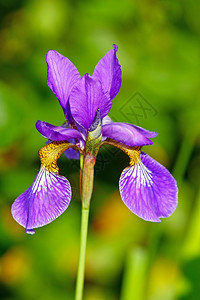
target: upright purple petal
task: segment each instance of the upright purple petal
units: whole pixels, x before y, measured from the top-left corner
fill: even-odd
[[[87,74],[85,74],[80,81],[79,84],[75,86],[71,92],[70,97],[70,106],[72,115],[76,122],[83,127],[88,130],[95,116],[97,109],[100,108],[101,118],[105,117],[108,113],[112,105],[112,101],[106,95],[102,88],[100,81],[95,80]]]
[[[46,122],[38,120],[36,124],[36,127],[39,132],[45,137],[53,141],[60,141],[65,140],[69,141],[71,139],[76,139],[81,140],[83,139],[81,133],[77,130],[72,128],[68,128],[61,126],[55,126]]]
[[[120,192],[123,201],[128,208],[135,214],[141,218],[148,221],[156,222],[160,222],[160,218],[168,217],[173,213],[177,206],[177,195],[178,191],[175,179],[173,177],[168,170],[145,153],[141,153],[141,161],[138,161],[138,163],[125,169],[122,173],[119,184]]]
[[[71,118],[68,116],[69,112],[69,108],[67,106],[68,101],[70,93],[73,87],[77,82],[80,78],[79,72],[69,59],[63,56],[57,52],[53,50],[49,50],[46,56],[47,68],[47,83],[48,85],[59,100],[60,104],[62,107],[67,119]]]
[[[67,208],[70,202],[71,198],[71,189],[70,185],[68,181],[65,177],[49,171],[43,167],[39,172],[30,188],[28,189],[16,199],[12,206],[12,214],[15,220],[21,225],[26,228],[26,232],[32,234],[34,233],[34,228],[40,227],[45,225],[51,222],[62,214]]]
[[[102,127],[102,131],[103,139],[107,137],[119,142],[120,142],[128,146],[138,146],[149,145],[153,144],[153,142],[147,138],[148,133],[145,129],[141,130],[140,127],[138,130],[137,126],[132,126],[131,124],[116,122],[117,123],[113,123],[107,124]]]
[[[108,51],[106,55],[99,61],[95,68],[92,78],[99,80],[102,84],[103,88],[106,92],[110,96],[111,100],[117,95],[120,89],[121,85],[122,76],[121,67],[117,58],[116,54],[118,47],[115,45],[113,45],[114,49]]]

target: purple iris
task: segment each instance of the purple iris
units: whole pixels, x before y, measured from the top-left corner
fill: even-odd
[[[12,215],[19,224],[26,228],[26,232],[33,234],[35,228],[48,224],[62,214],[67,208],[71,199],[71,188],[67,179],[58,173],[57,160],[64,151],[69,159],[77,159],[80,155],[84,157],[90,151],[95,158],[100,147],[105,144],[114,145],[130,156],[130,165],[122,172],[119,182],[119,188],[122,199],[125,204],[134,214],[147,221],[160,222],[160,218],[168,217],[173,213],[177,205],[177,186],[175,180],[166,168],[141,151],[141,146],[154,144],[149,138],[156,137],[156,133],[131,124],[118,122],[114,123],[108,116],[112,104],[112,100],[119,92],[122,78],[121,69],[116,54],[118,48],[115,44],[112,49],[99,61],[95,68],[92,76],[85,74],[82,78],[76,68],[69,59],[53,50],[48,51],[46,58],[48,71],[47,82],[49,86],[58,99],[63,110],[66,121],[62,126],[55,126],[43,121],[37,121],[36,126],[37,130],[50,142],[40,150],[41,168],[32,185],[16,199],[12,206]]]

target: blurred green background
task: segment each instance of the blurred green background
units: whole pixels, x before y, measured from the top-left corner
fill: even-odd
[[[178,181],[179,191],[179,205],[172,217],[165,219],[159,225],[143,221],[131,213],[121,201],[118,189],[118,181],[121,173],[128,163],[128,158],[118,150],[111,148],[102,149],[97,159],[94,190],[91,208],[86,265],[85,300],[191,300],[200,298],[200,193],[199,189],[200,175],[199,168],[200,156],[199,152],[200,78],[200,2],[193,0],[151,0],[139,1],[123,0],[66,1],[58,0],[0,0],[0,191],[0,299],[38,300],[73,299],[79,249],[79,236],[81,207],[79,195],[79,177],[78,162],[66,160],[64,156],[59,160],[60,172],[70,180],[73,192],[73,198],[67,211],[51,224],[37,230],[34,236],[26,235],[24,230],[11,218],[10,207],[16,197],[31,185],[40,166],[37,151],[44,145],[45,139],[35,130],[35,122],[39,119],[59,126],[64,120],[62,110],[56,98],[46,84],[46,69],[45,54],[50,49],[54,49],[66,56],[74,63],[82,75],[87,72],[91,74],[97,62],[115,43],[119,46],[118,55],[123,74],[122,86],[109,115],[115,120],[134,123],[159,133],[152,146],[146,147],[145,151],[169,169]]]

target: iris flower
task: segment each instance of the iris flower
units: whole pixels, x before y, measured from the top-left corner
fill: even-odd
[[[48,71],[47,84],[59,101],[64,113],[65,121],[60,127],[41,121],[37,121],[36,128],[49,142],[39,150],[39,154],[41,162],[41,167],[32,185],[16,199],[12,206],[12,214],[15,220],[26,229],[27,233],[33,234],[35,229],[51,222],[63,213],[67,208],[71,199],[71,189],[69,181],[63,176],[59,175],[57,160],[64,151],[68,159],[88,158],[88,163],[94,165],[100,147],[107,145],[118,147],[130,157],[130,165],[123,170],[119,182],[119,189],[123,202],[132,212],[142,219],[153,222],[160,222],[160,218],[169,217],[174,211],[177,205],[177,188],[176,181],[167,169],[148,155],[141,151],[142,146],[154,144],[150,139],[156,137],[156,133],[128,123],[113,122],[108,116],[113,100],[120,90],[122,76],[121,68],[116,55],[118,47],[115,45],[97,64],[92,75],[86,74],[82,77],[70,60],[53,50],[48,51],[46,58]]]

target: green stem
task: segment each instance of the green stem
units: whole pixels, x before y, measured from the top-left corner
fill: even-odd
[[[84,157],[81,153],[80,156],[80,166],[81,172],[83,169],[83,167]]]
[[[87,236],[88,228],[89,212],[90,202],[93,188],[94,168],[95,162],[96,160],[94,156],[92,155],[87,154],[84,158],[83,168],[82,175],[81,185],[82,211],[81,227],[80,244],[80,252],[78,266],[77,280],[76,285],[76,289],[75,300],[82,300],[83,296],[84,277],[85,269],[85,260],[86,252]]]
[[[148,259],[147,251],[146,251],[141,248],[135,248],[129,253],[127,258],[125,272],[123,281],[122,285],[122,289],[121,300],[131,300],[135,299],[139,300],[146,299],[146,289],[145,289],[147,277]]]
[[[172,174],[176,179],[178,183],[182,181],[190,159],[194,146],[196,137],[197,135],[197,130],[193,128],[188,128],[185,134],[185,136],[180,147],[180,148]]]
[[[87,209],[82,208],[82,212],[81,229],[80,249],[79,261],[78,266],[77,280],[76,285],[76,291],[75,300],[82,300],[83,292],[84,279],[85,267],[86,246],[87,240],[88,223],[89,215],[89,208]]]

